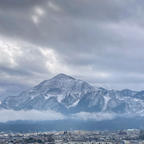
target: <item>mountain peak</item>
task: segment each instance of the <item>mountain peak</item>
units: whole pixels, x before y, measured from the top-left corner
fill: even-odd
[[[68,75],[61,73],[48,80],[46,80],[42,82],[36,86],[28,90],[21,93],[17,96],[11,96],[7,97],[2,101],[0,105],[0,109],[4,109],[25,110],[43,110],[41,111],[48,110],[54,110],[58,112],[70,113],[91,112],[112,112],[120,114],[123,113],[125,114],[130,113],[134,114],[132,113],[138,114],[143,113],[144,109],[144,91],[139,92],[128,90],[109,90],[102,88],[96,88],[90,85],[86,82],[78,79],[76,79]]]
[[[62,73],[59,74],[53,77],[53,79],[74,79],[72,80],[76,79],[70,76]]]

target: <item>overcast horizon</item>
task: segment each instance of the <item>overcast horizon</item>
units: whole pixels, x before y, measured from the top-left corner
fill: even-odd
[[[15,95],[24,90],[34,86],[42,81],[50,78],[60,73],[64,73],[86,81],[93,85],[103,87],[109,89],[121,89],[144,90],[144,69],[143,65],[144,57],[143,55],[144,51],[144,1],[140,0],[98,0],[100,1],[92,0],[25,0],[21,1],[17,0],[0,0],[0,96],[5,95]]]

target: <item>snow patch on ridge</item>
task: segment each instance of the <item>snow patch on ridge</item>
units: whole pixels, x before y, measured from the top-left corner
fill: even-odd
[[[72,105],[66,107],[69,108],[77,106],[77,104],[78,104],[80,100],[79,99],[72,104]]]
[[[108,103],[111,98],[110,96],[103,96],[104,98],[104,103],[103,110],[101,111],[105,111],[107,107]]]

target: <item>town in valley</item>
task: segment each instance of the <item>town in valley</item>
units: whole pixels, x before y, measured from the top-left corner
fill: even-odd
[[[109,131],[68,131],[50,132],[46,132],[22,133],[14,133],[8,132],[10,133],[1,132],[0,135],[0,144],[144,144],[144,132],[143,130],[133,129],[126,129],[128,130]]]

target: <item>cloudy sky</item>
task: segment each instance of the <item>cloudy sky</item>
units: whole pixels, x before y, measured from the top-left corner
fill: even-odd
[[[16,0],[0,0],[0,95],[15,95],[21,91],[37,84],[43,80],[48,79],[59,73],[65,73],[73,76],[77,78],[85,80],[94,85],[112,89],[119,89],[128,88],[137,90],[144,89],[144,0],[22,0],[24,1]]]

